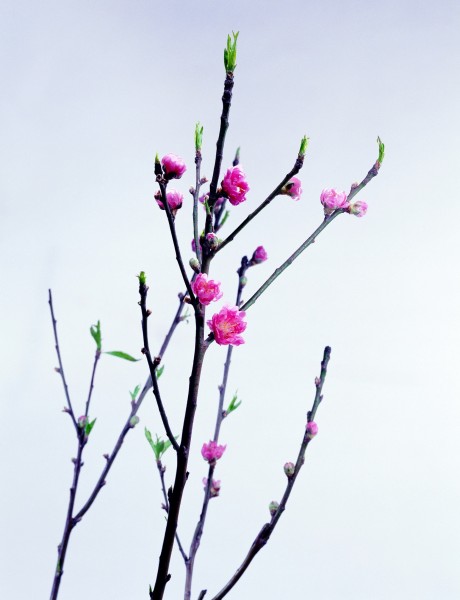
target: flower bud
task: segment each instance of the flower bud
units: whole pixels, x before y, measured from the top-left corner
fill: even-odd
[[[189,264],[195,273],[200,273],[200,264],[196,257],[194,257],[189,260]]]
[[[311,439],[317,435],[318,431],[318,425],[313,421],[310,422],[308,422],[306,428],[307,436],[310,440]]]
[[[258,246],[254,252],[253,254],[250,262],[254,264],[259,264],[267,260],[268,258],[267,252],[265,250],[263,246]]]
[[[284,466],[284,471],[287,477],[289,478],[293,475],[295,470],[295,466],[294,463],[290,462],[286,462]]]
[[[78,421],[78,426],[83,429],[85,428],[88,422],[88,417],[85,415],[83,415],[79,417],[77,423]]]
[[[219,246],[219,240],[216,234],[215,234],[211,232],[207,234],[206,235],[206,239],[211,249],[214,250]]]
[[[368,206],[366,202],[362,201],[358,201],[349,205],[348,211],[349,213],[358,217],[362,217],[366,214]]]
[[[275,515],[279,507],[279,503],[276,501],[271,501],[269,505],[269,510],[272,517]]]
[[[131,428],[133,428],[138,424],[140,420],[138,416],[137,415],[133,415],[135,416],[132,416],[129,422]]]
[[[168,179],[172,179],[174,178],[178,179],[182,177],[186,170],[186,165],[182,158],[174,154],[167,154],[161,159],[161,163],[163,167],[163,171]]]
[[[243,276],[239,278],[239,285],[241,288],[246,286],[248,281],[246,276]]]

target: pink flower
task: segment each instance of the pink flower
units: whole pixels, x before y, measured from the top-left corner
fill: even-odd
[[[209,443],[204,443],[201,450],[201,453],[204,459],[210,463],[215,461],[221,458],[226,448],[226,445],[219,445],[214,441],[209,441]]]
[[[183,195],[179,192],[173,189],[171,189],[166,195],[168,204],[174,215],[180,207],[181,208],[183,200]],[[155,194],[155,198],[160,208],[164,211],[163,201],[162,203],[160,191]]]
[[[245,311],[241,311],[236,307],[225,306],[220,311],[220,312],[213,315],[211,320],[207,321],[207,323],[214,335],[216,342],[220,345],[239,345],[244,343],[244,339],[239,334],[245,331],[247,324],[243,320],[246,315]]]
[[[308,422],[306,428],[307,436],[310,440],[311,439],[317,435],[318,431],[318,425],[313,421],[310,422]]]
[[[254,252],[252,256],[251,261],[253,264],[259,264],[267,260],[268,258],[267,252],[265,250],[263,246],[258,246]]]
[[[220,290],[220,282],[213,280],[208,280],[208,275],[200,272],[192,283],[192,289],[201,304],[206,306],[211,302],[219,299],[223,296]]]
[[[227,195],[229,200],[232,205],[237,205],[246,200],[246,194],[250,189],[245,177],[244,173],[239,165],[237,165],[227,170],[227,172],[221,184],[223,190]]]
[[[186,169],[185,163],[182,158],[174,154],[167,154],[161,159],[161,163],[163,167],[164,172],[168,179],[179,178],[185,173]]]
[[[349,213],[358,217],[362,217],[366,214],[368,207],[367,203],[363,201],[358,201],[354,203],[349,205],[348,211]]]
[[[210,487],[210,498],[212,498],[218,496],[220,491],[221,485],[221,481],[212,479]],[[206,491],[208,483],[208,478],[204,477],[202,481],[203,482],[204,490]]]
[[[339,192],[334,189],[324,189],[321,194],[320,199],[324,209],[325,214],[331,214],[334,210],[339,209],[347,209],[349,205],[346,192]]]
[[[293,199],[297,201],[299,200],[302,193],[301,182],[297,177],[294,177],[282,188],[281,193],[289,196]]]

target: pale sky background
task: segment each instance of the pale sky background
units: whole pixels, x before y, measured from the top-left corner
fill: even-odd
[[[145,269],[150,280],[151,346],[158,350],[176,307],[176,295],[182,288],[164,216],[154,202],[153,155],[173,152],[182,155],[191,169],[176,186],[187,196],[176,222],[185,259],[190,258],[191,201],[186,191],[193,182],[193,129],[197,119],[204,123],[203,174],[211,175],[224,76],[222,55],[227,33],[240,30],[238,63],[224,164],[228,166],[238,145],[251,188],[247,203],[232,210],[227,232],[256,207],[292,166],[303,133],[311,139],[301,178],[304,192],[300,203],[281,196],[213,262],[213,275],[222,282],[225,299],[233,302],[239,259],[263,243],[270,260],[248,273],[247,298],[322,220],[319,193],[328,186],[346,190],[366,174],[377,157],[377,134],[388,150],[380,174],[359,196],[370,205],[364,220],[342,215],[249,311],[245,345],[235,350],[228,392],[238,391],[243,406],[224,423],[220,439],[228,446],[215,474],[222,480],[222,495],[213,501],[197,562],[193,598],[205,587],[211,599],[234,572],[268,515],[267,503],[281,497],[285,483],[283,463],[296,457],[325,344],[332,345],[332,357],[317,420],[319,427],[287,509],[272,539],[228,598],[347,600],[458,600],[460,596],[460,458],[458,218],[460,4],[456,1],[233,1],[209,0],[156,2],[144,0],[54,1],[3,0],[0,6],[1,83],[0,116],[2,320],[0,597],[10,600],[48,599],[66,510],[76,445],[58,374],[47,302],[47,288],[52,287],[64,363],[76,412],[83,413],[94,349],[88,326],[100,319],[106,350],[121,349],[139,356],[142,345],[136,274]],[[147,600],[149,583],[153,584],[164,525],[158,475],[142,430],[163,431],[150,395],[96,503],[72,535],[59,600]],[[129,389],[146,380],[146,365],[102,357],[90,415],[98,420],[87,446],[77,507],[85,500],[129,412]],[[180,533],[187,547],[198,516],[206,466],[198,450],[211,436],[225,349],[214,345],[207,356]],[[166,356],[162,390],[174,430],[179,430],[191,360],[192,323],[181,326]],[[166,598],[179,599],[184,585],[181,560],[175,552]],[[168,482],[173,477],[174,455],[166,455]]]

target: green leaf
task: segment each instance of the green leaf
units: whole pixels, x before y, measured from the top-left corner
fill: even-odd
[[[226,210],[222,219],[220,223],[220,228],[224,225],[228,218],[229,218],[230,212],[229,210]]]
[[[235,393],[226,411],[225,411],[227,415],[234,411],[241,405],[242,401],[240,399],[238,402],[237,392],[235,392]]]
[[[159,461],[164,453],[166,452],[171,445],[171,442],[168,440],[163,440],[156,435],[156,441],[154,442],[151,434],[149,430],[146,428],[144,429],[146,438],[150,445],[155,455],[156,460]]]
[[[224,51],[224,62],[225,68],[227,73],[235,70],[236,66],[237,44],[237,40],[239,32],[236,33],[232,32],[233,38],[233,42],[229,34],[227,40],[227,45]]]
[[[385,153],[385,146],[383,142],[381,140],[379,136],[377,139],[377,142],[379,146],[379,153],[378,162],[380,166],[383,161]]]
[[[133,402],[135,401],[140,390],[140,385],[137,385],[134,390],[129,392],[132,400]]]
[[[91,335],[93,338],[97,346],[97,350],[101,351],[101,333],[100,322],[99,319],[96,325],[91,325],[90,330]]]
[[[195,132],[195,148],[197,152],[201,151],[202,146],[203,130],[204,129],[202,125],[198,122],[196,123]]]
[[[299,156],[304,157],[308,146],[309,138],[308,138],[305,136],[304,136],[301,141],[301,143],[299,151]]]
[[[165,366],[166,365],[161,365],[163,366],[159,367],[155,370],[157,380],[158,379],[159,379],[163,373]]]
[[[88,438],[93,428],[96,421],[96,417],[92,422],[87,423],[85,427],[85,436]]]
[[[103,353],[121,358],[132,362],[136,362],[142,359],[137,359],[126,353],[121,351],[108,351]]]
[[[145,285],[146,283],[146,275],[144,271],[141,271],[137,276],[140,285]]]

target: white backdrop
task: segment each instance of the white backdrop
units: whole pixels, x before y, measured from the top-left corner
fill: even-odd
[[[238,145],[251,188],[247,203],[232,210],[228,231],[260,203],[293,164],[303,133],[311,138],[301,177],[304,193],[300,203],[281,196],[214,261],[214,276],[221,280],[226,297],[233,299],[239,259],[263,243],[270,260],[249,272],[246,299],[322,220],[319,194],[324,187],[345,189],[365,175],[377,156],[377,134],[388,150],[380,175],[359,196],[370,204],[366,218],[340,217],[249,312],[245,346],[235,349],[228,394],[237,389],[243,406],[224,423],[221,439],[228,446],[216,472],[222,483],[221,497],[213,500],[197,564],[193,598],[204,587],[211,598],[233,573],[268,515],[267,503],[280,497],[285,483],[282,465],[296,456],[325,344],[332,345],[332,357],[317,420],[319,429],[287,510],[267,547],[261,552],[230,598],[349,600],[452,600],[460,598],[459,450],[458,337],[458,274],[459,4],[455,1],[272,1],[258,2],[110,0],[95,2],[4,0],[0,8],[1,79],[2,373],[1,408],[1,597],[13,600],[48,598],[68,499],[75,445],[70,419],[61,413],[64,397],[56,366],[47,299],[48,287],[53,290],[64,363],[76,412],[83,412],[94,349],[88,326],[101,319],[105,349],[121,349],[139,356],[142,347],[136,273],[145,269],[150,281],[151,345],[158,349],[175,310],[181,284],[163,214],[154,203],[153,155],[174,152],[184,157],[190,168],[179,184],[187,199],[177,221],[183,255],[189,259],[191,201],[186,191],[193,182],[193,129],[197,119],[204,124],[203,171],[210,178],[224,82],[223,51],[227,32],[240,30],[238,63],[225,157],[227,167]],[[59,599],[122,600],[148,598],[148,585],[153,582],[164,525],[158,476],[142,427],[163,433],[151,396],[95,504],[72,536]],[[86,451],[78,506],[92,487],[129,411],[129,390],[146,379],[146,365],[103,356],[90,414],[98,419]],[[198,450],[211,436],[225,349],[214,345],[207,356],[180,533],[187,544],[198,516],[205,465]],[[189,373],[193,326],[181,326],[166,357],[161,390],[177,431]],[[167,598],[181,598],[183,573],[180,558],[175,555]],[[173,453],[169,453],[167,477],[173,474]]]

